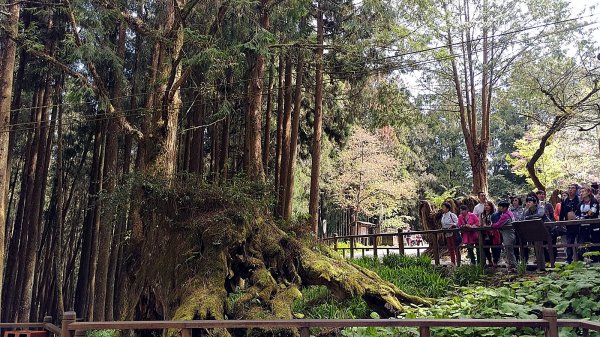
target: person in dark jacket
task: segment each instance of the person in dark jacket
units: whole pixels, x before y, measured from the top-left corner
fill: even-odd
[[[536,195],[532,193],[527,195],[525,202],[525,206],[522,218],[522,220],[527,220],[540,219],[544,222],[548,222],[548,219],[544,207],[540,206],[539,201]],[[527,263],[529,256],[530,249],[525,247],[524,251],[523,262]],[[533,244],[533,242],[523,242],[523,244],[528,245]]]
[[[588,186],[584,186],[581,190],[581,201],[578,208],[575,213],[578,219],[593,219],[598,218],[599,210],[598,202],[595,198],[593,194],[592,188]],[[597,224],[581,224],[579,233],[577,237],[577,243],[581,244],[585,242],[600,243],[600,238],[598,234],[598,228]],[[578,251],[578,257],[582,260],[585,249],[580,248]],[[589,250],[597,251],[597,247],[593,247]],[[594,234],[594,237],[592,241],[592,234]]]
[[[577,195],[577,185],[573,184],[568,187],[567,194],[567,198],[561,202],[561,208],[559,217],[559,221],[573,220],[577,218],[575,213],[579,207],[580,201]],[[574,244],[579,233],[579,225],[572,226],[566,226],[566,244]],[[566,247],[567,259],[567,263],[571,263],[573,259],[573,247]]]
[[[538,198],[540,207],[544,208],[546,217],[544,222],[554,222],[554,208],[550,202],[546,201],[546,194],[545,190],[538,190],[536,193],[536,197]],[[557,248],[555,247],[557,243],[558,236],[562,235],[561,228],[555,227],[551,227],[549,231],[553,247],[553,256],[556,257],[557,255]],[[550,259],[548,250],[544,244],[544,253],[546,261],[549,261]]]

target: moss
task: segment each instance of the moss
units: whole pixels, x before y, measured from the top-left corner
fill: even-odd
[[[295,286],[290,286],[284,290],[277,293],[271,302],[271,310],[274,316],[278,319],[292,319],[292,309],[291,305],[293,301],[302,297],[302,294],[299,289]]]
[[[175,312],[173,319],[174,320],[215,319],[224,319],[224,307],[227,294],[225,290],[209,286],[202,286],[197,289],[186,297],[182,304],[178,308]]]
[[[402,302],[414,303],[427,305],[431,303],[428,299],[424,299],[417,296],[412,296],[405,293],[394,285],[381,279],[377,274],[367,269],[344,261],[318,254],[306,247],[299,255],[302,269],[302,276],[306,278],[310,283],[327,285],[338,297],[341,295],[350,296],[362,296],[376,310],[381,313],[393,314],[403,310]],[[343,293],[335,293],[335,291]]]

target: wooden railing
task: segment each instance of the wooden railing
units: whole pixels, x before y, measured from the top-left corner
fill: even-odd
[[[347,250],[351,259],[356,257],[355,251],[361,251],[364,257],[366,251],[372,251],[373,256],[377,257],[380,250],[386,250],[387,255],[392,251],[398,251],[398,254],[404,255],[407,250],[417,250],[417,255],[420,255],[421,250],[430,249],[432,253],[435,265],[440,265],[441,249],[445,249],[445,245],[440,247],[438,240],[446,233],[467,232],[484,232],[494,229],[490,227],[473,227],[475,228],[445,229],[403,232],[400,228],[397,233],[387,233],[339,236],[335,234],[331,237],[323,238],[322,241],[327,242],[333,245],[334,250],[341,252],[345,258]],[[535,248],[536,263],[541,270],[545,263],[542,242],[537,242],[530,244],[523,243],[508,247],[501,245],[485,245],[483,235],[478,235],[478,242],[476,245],[481,265],[485,263],[484,254],[484,249],[489,248],[518,248],[522,251],[526,248]],[[584,224],[595,224],[600,223],[600,218],[594,219],[574,220],[543,223],[548,228],[559,226],[580,226]],[[429,247],[413,246],[406,247],[404,243],[405,236],[419,234],[426,237],[434,238],[428,241]],[[567,244],[563,243],[554,245],[548,241],[545,248],[552,250],[551,248],[565,248],[570,247],[574,249],[586,247],[595,247],[600,246],[600,244],[584,243]],[[397,236],[398,246],[379,247],[379,238]],[[369,246],[357,247],[356,241],[361,239],[366,239],[373,244]],[[349,247],[339,247],[338,242],[349,242]],[[576,262],[578,259],[578,254],[574,253],[573,257]],[[462,244],[458,248],[464,248],[468,245]]]
[[[0,323],[0,329],[15,328],[44,328],[57,337],[76,337],[85,336],[86,331],[110,329],[115,330],[156,330],[175,329],[179,330],[181,337],[192,337],[192,329],[250,329],[254,328],[265,329],[299,329],[301,337],[310,337],[310,328],[338,328],[361,327],[413,327],[418,328],[420,337],[430,337],[432,328],[453,327],[498,328],[532,328],[543,329],[545,337],[558,337],[558,328],[578,328],[585,337],[589,337],[589,331],[600,331],[600,323],[587,320],[563,319],[557,319],[556,309],[546,308],[542,310],[542,319],[365,319],[343,320],[319,320],[309,319],[287,320],[205,320],[183,321],[127,321],[105,322],[77,322],[75,312],[64,312],[61,329],[48,323],[26,323],[14,324]]]

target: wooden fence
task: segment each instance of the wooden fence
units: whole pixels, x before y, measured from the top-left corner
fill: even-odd
[[[85,336],[87,331],[108,329],[117,330],[156,330],[177,329],[182,337],[192,337],[192,329],[299,329],[301,337],[309,337],[311,328],[385,327],[413,327],[418,328],[420,337],[430,337],[432,328],[451,327],[498,328],[532,328],[543,329],[545,337],[558,337],[558,328],[576,328],[580,330],[582,336],[588,337],[590,331],[600,331],[600,323],[587,320],[563,319],[557,319],[556,309],[548,308],[542,310],[542,319],[366,319],[344,320],[320,320],[308,319],[286,320],[205,320],[183,321],[127,321],[105,322],[77,322],[75,312],[64,312],[61,328],[49,323],[0,323],[0,330],[15,329],[44,329],[57,337],[76,337]],[[45,321],[52,319],[46,316]]]
[[[400,254],[405,254],[406,250],[417,250],[417,256],[423,250],[430,249],[436,265],[440,264],[441,251],[447,247],[439,245],[439,240],[445,233],[466,232],[485,232],[491,230],[491,227],[474,227],[476,228],[446,229],[404,232],[400,228],[397,233],[384,233],[359,235],[337,236],[335,233],[333,237],[321,239],[333,245],[334,250],[341,251],[344,257],[348,250],[350,258],[355,258],[355,251],[361,251],[364,257],[366,252],[371,251],[376,258],[381,250],[385,250],[387,254],[396,251]],[[536,263],[539,269],[544,269],[545,262],[543,250],[544,244],[541,240],[530,244],[521,244],[507,247],[519,248],[522,254],[525,248],[535,248]],[[574,220],[544,223],[543,224],[548,228],[556,226],[577,226],[600,223],[600,219],[594,219]],[[406,235],[416,235],[417,233],[425,237],[435,238],[428,241],[429,247],[413,246],[405,247],[404,241]],[[565,248],[570,247],[574,249],[583,248],[596,247],[600,246],[600,244],[584,243],[567,244],[563,243],[555,245],[548,241],[545,246],[551,252],[553,248]],[[501,248],[506,247],[501,245],[485,245],[483,235],[478,235],[478,242],[476,246],[479,256],[479,263],[484,264],[484,249],[489,248]],[[379,243],[379,238],[397,236],[398,246],[386,247],[380,247]],[[357,247],[356,240],[366,239],[367,242],[372,242],[372,246],[367,246]],[[349,247],[339,247],[338,242],[349,242]],[[578,259],[578,254],[574,253],[573,257],[576,262]],[[551,264],[554,265],[554,258],[551,253]],[[530,222],[538,222],[542,225],[541,220],[529,221]],[[464,248],[468,246],[461,243],[460,248]],[[525,221],[514,222],[516,225]]]

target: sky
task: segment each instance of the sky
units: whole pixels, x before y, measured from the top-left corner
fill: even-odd
[[[573,9],[573,13],[575,15],[583,10],[590,7],[595,6],[595,7],[590,13],[589,11],[584,14],[595,15],[590,19],[599,23],[593,27],[598,28],[594,34],[596,43],[600,44],[600,0],[570,0],[571,5]]]

